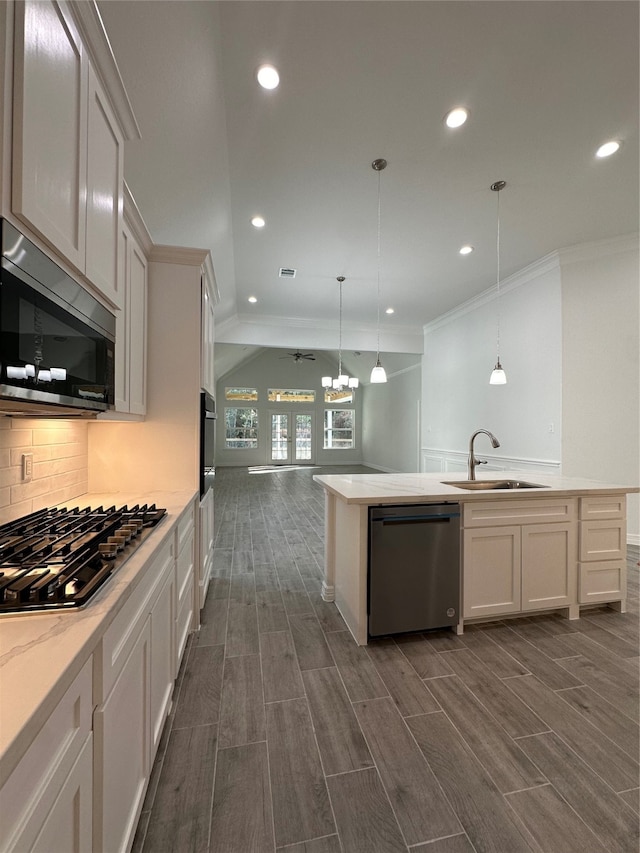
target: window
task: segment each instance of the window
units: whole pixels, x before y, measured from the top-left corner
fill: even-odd
[[[225,408],[225,447],[229,449],[256,449],[258,445],[258,413],[256,408]]]
[[[347,388],[339,391],[332,388],[325,389],[324,396],[324,403],[342,404],[353,403],[353,389]]]
[[[283,389],[269,388],[268,391],[268,398],[269,402],[304,403],[311,403],[315,402],[315,390]]]
[[[225,390],[225,399],[229,401],[258,401],[258,394],[257,389],[251,388],[239,388],[227,387]]]
[[[353,434],[353,429],[354,411],[349,409],[325,409],[324,416],[324,449],[348,449],[354,447]]]

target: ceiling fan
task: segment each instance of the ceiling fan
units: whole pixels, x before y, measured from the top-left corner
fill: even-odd
[[[290,357],[294,359],[295,363],[299,363],[303,360],[308,360],[312,361],[315,360],[315,355],[312,353],[303,353],[299,351],[288,353],[284,356],[279,358],[285,358]]]

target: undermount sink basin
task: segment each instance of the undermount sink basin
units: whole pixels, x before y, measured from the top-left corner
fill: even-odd
[[[471,480],[443,481],[442,484],[468,490],[502,490],[532,488],[545,488],[545,485],[517,480],[505,479],[501,480]]]

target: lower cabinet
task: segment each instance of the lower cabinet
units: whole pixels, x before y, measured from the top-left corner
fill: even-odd
[[[603,495],[580,498],[579,576],[578,589],[579,604],[620,602],[619,609],[624,611],[626,596],[626,496]]]
[[[95,762],[94,807],[94,853],[117,853],[128,850],[135,831],[150,770],[149,720],[150,716],[150,620],[147,618],[107,698],[94,712]]]
[[[463,512],[463,618],[495,616],[537,610],[575,606],[577,602],[577,527],[575,498],[562,501],[480,502],[465,505]]]
[[[199,559],[198,563],[199,569],[198,586],[197,607],[198,611],[204,606],[213,564],[214,520],[214,508],[213,489],[209,489],[201,501],[199,510],[200,514]]]
[[[5,853],[24,853],[28,851],[82,853],[92,849],[92,795],[93,739],[91,731],[92,703],[92,662],[90,658],[71,684],[1,789],[0,849]]]

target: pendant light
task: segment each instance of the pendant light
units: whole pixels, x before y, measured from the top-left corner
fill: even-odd
[[[491,374],[489,383],[493,385],[499,385],[506,384],[507,380],[505,372],[500,362],[500,198],[499,193],[506,185],[505,181],[501,180],[493,183],[489,189],[497,193],[497,231],[496,244],[497,266],[497,282],[496,286],[497,294],[497,339],[496,343],[497,357],[496,364]]]
[[[350,377],[342,372],[342,353],[341,349],[342,343],[342,287],[345,280],[345,276],[338,276],[337,280],[339,284],[339,355],[338,374],[336,378],[329,376],[322,376],[322,386],[326,389],[332,388],[336,391],[342,391],[346,388],[355,390],[359,384],[359,379],[356,377]]]
[[[380,362],[380,257],[381,231],[380,172],[386,168],[388,162],[384,159],[380,158],[372,161],[372,167],[378,174],[378,198],[377,221],[377,354],[376,363],[371,372],[370,381],[372,384],[387,383],[387,378],[386,373]]]

